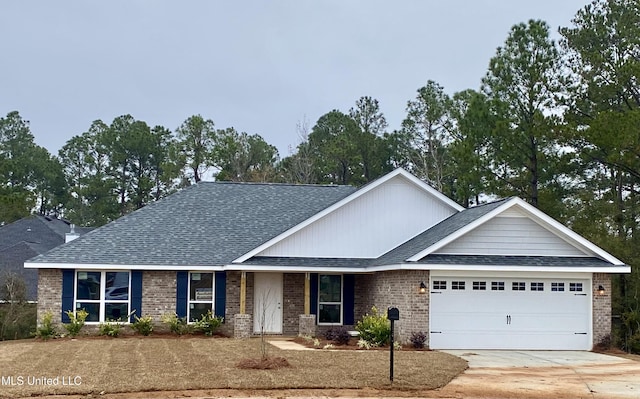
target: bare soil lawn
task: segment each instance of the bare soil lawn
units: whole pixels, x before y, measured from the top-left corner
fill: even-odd
[[[239,390],[243,392],[322,389],[326,391],[344,389],[382,392],[389,391],[411,393],[428,391],[444,386],[468,367],[465,360],[444,353],[428,351],[395,351],[394,384],[389,383],[389,355],[387,351],[325,350],[303,351],[284,351],[268,345],[268,356],[284,357],[291,366],[272,370],[249,370],[236,367],[243,359],[260,357],[260,339],[238,340],[227,338],[173,337],[143,337],[58,339],[48,341],[30,340],[0,342],[0,397],[5,398],[60,394],[80,395],[162,391],[209,390]]]

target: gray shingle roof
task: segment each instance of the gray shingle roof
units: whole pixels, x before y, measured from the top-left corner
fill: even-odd
[[[175,266],[213,266],[224,265],[356,191],[352,186],[334,186],[209,182],[201,182],[116,220],[54,250],[29,260],[34,263],[60,263]]]

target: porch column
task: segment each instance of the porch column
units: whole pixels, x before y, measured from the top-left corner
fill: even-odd
[[[304,288],[304,314],[309,316],[310,312],[310,273],[305,273]]]
[[[241,274],[240,287],[240,309],[239,313],[241,314],[245,314],[246,312],[246,272],[242,270]]]

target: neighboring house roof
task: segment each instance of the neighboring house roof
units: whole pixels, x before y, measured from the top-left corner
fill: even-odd
[[[16,273],[24,279],[27,289],[27,300],[36,300],[37,282],[37,270],[24,269],[24,261],[30,258],[43,253],[65,242],[65,236],[70,230],[70,223],[64,220],[38,215],[32,215],[0,227],[0,271]],[[75,228],[76,233],[82,234],[91,229],[85,228]]]
[[[99,265],[129,265],[211,267],[224,265],[284,231],[300,223],[356,191],[352,186],[213,182],[201,182],[122,217],[46,254],[30,259],[29,263],[47,264],[64,263]]]

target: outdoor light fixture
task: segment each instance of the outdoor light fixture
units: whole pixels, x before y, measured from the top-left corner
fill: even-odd
[[[604,295],[605,293],[605,287],[604,289],[603,285],[599,285],[598,290],[599,291],[597,291],[599,295]]]
[[[426,293],[427,289],[427,287],[424,282],[423,280],[420,284],[419,289],[419,293],[422,294]]]

